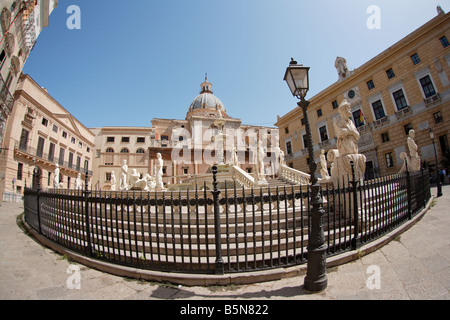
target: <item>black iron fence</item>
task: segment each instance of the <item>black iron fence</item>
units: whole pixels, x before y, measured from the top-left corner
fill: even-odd
[[[233,186],[218,191],[216,182],[213,192],[204,188],[175,192],[126,192],[87,190],[87,182],[85,190],[51,190],[43,193],[37,185],[34,189],[26,189],[24,199],[26,222],[34,229],[47,238],[62,246],[85,255],[117,264],[152,270],[189,273],[218,274],[293,266],[307,262],[307,249],[309,234],[310,186],[295,186],[272,188],[246,189]],[[362,244],[373,241],[407,221],[420,211],[431,197],[428,172],[421,171],[412,175],[407,174],[397,175],[366,181],[350,180],[349,184],[335,187],[325,184],[322,188],[325,214],[323,220],[328,256],[356,249]]]

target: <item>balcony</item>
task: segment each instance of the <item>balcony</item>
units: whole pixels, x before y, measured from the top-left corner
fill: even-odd
[[[321,142],[319,142],[319,147],[320,149],[324,149],[330,146],[331,144],[330,140],[328,139],[325,140]]]
[[[405,116],[411,113],[411,108],[408,106],[402,109],[397,112],[395,112],[395,114],[398,120],[399,119],[400,119]]]
[[[436,94],[425,99],[424,100],[425,104],[427,107],[432,106],[441,102],[441,97],[439,93],[436,93]]]
[[[15,156],[16,155],[22,156],[27,158],[31,161],[34,160],[38,160],[43,163],[49,165],[58,164],[61,169],[74,172],[79,172],[83,174],[87,171],[78,164],[76,165],[67,161],[40,151],[35,148],[16,142],[14,149]],[[88,175],[92,176],[93,172],[88,169]]]
[[[374,120],[374,124],[375,128],[376,128],[388,123],[389,122],[387,116],[385,116],[381,118],[376,120],[375,122]]]

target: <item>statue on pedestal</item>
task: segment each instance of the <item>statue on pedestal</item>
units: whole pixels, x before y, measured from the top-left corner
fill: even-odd
[[[327,165],[327,161],[325,155],[325,150],[322,149],[321,152],[320,158],[321,168],[320,172],[321,172],[322,179],[327,180],[331,179],[330,178],[330,176],[328,174]]]
[[[266,185],[267,183],[266,178],[265,180],[264,163],[265,153],[264,149],[262,145],[262,141],[258,141],[257,149],[256,153],[255,170],[254,177],[256,186],[261,185]]]
[[[352,175],[351,163],[353,162],[356,179],[362,179],[365,173],[366,157],[359,153],[357,143],[360,137],[360,135],[351,118],[352,114],[350,104],[345,100],[339,105],[339,117],[334,122],[334,129],[336,134],[338,150],[331,150],[330,158],[333,160],[331,178],[335,184],[344,182],[348,182],[348,180]]]
[[[81,173],[78,173],[77,177],[75,181],[75,189],[78,190],[83,189],[81,177]]]
[[[418,153],[418,147],[414,140],[415,136],[415,132],[412,128],[408,133],[407,144],[409,151],[409,156],[404,152],[400,153],[400,158],[407,162],[409,172],[415,172],[420,171],[421,163],[421,159]],[[403,173],[406,172],[406,165],[405,162],[399,173]]]
[[[111,190],[114,191],[116,190],[116,179],[114,171],[112,171],[111,174]]]
[[[55,189],[59,189],[60,187],[60,171],[59,166],[60,165],[56,164],[56,167],[54,172],[53,185]]]
[[[157,158],[155,162],[155,174],[156,184],[155,188],[158,190],[165,190],[165,188],[162,180],[163,174],[163,162],[161,153],[157,153]]]
[[[121,174],[120,178],[119,187],[120,190],[124,191],[128,190],[127,176],[128,168],[127,164],[127,160],[123,160],[123,164],[121,168]]]

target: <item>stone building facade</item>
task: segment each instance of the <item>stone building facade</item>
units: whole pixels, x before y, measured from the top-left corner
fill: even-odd
[[[309,99],[308,115],[311,125],[314,145],[315,159],[308,158],[302,110],[298,107],[277,119],[276,125],[280,132],[280,145],[286,155],[286,161],[289,166],[304,172],[309,172],[309,161],[313,160],[318,162],[321,150],[337,149],[333,121],[338,115],[338,107],[345,98],[351,105],[352,118],[360,134],[359,151],[366,156],[366,178],[398,173],[404,162],[400,157],[401,152],[409,152],[406,143],[409,130],[414,129],[416,134],[415,138],[422,160],[435,164],[435,158],[433,145],[429,132],[430,127],[435,132],[439,163],[443,158],[443,154],[449,151],[450,125],[450,16],[439,8],[437,16],[357,69],[352,70],[347,65],[345,59],[338,57],[335,62],[338,73],[338,81]]]
[[[192,102],[188,109],[185,119],[168,119],[152,118],[150,127],[107,127],[90,129],[95,135],[95,151],[93,185],[104,190],[110,189],[112,174],[117,178],[120,172],[123,160],[127,160],[128,172],[134,169],[142,176],[148,175],[155,176],[155,161],[159,152],[162,156],[163,162],[164,183],[168,185],[182,182],[192,177],[208,173],[212,165],[218,163],[217,144],[217,135],[222,131],[226,136],[224,143],[224,164],[229,164],[236,153],[240,168],[248,173],[252,173],[257,142],[263,141],[266,157],[265,162],[266,166],[265,171],[270,176],[273,172],[272,149],[278,143],[278,129],[274,127],[255,126],[242,124],[241,120],[229,116],[221,100],[212,93],[212,84],[205,78],[199,94]],[[218,119],[222,119],[224,124],[220,129],[216,124]]]
[[[37,40],[42,28],[47,27],[49,23],[49,16],[53,10],[58,4],[58,0],[2,0],[0,3],[0,28],[1,32],[0,49],[0,147],[1,149],[6,124],[14,103],[14,94],[21,72],[26,61]]]
[[[91,177],[93,168],[93,153],[95,146],[94,141],[95,135],[64,108],[30,77],[22,74],[18,82],[14,97],[14,105],[5,130],[3,143],[4,147],[0,154],[0,192],[3,196],[4,200],[15,195],[20,196],[26,186],[31,186],[33,171],[36,166],[41,170],[41,186],[44,190],[48,188],[53,188],[53,179],[57,164],[61,173],[59,178],[62,188],[74,188],[79,172],[84,180],[86,170]]]

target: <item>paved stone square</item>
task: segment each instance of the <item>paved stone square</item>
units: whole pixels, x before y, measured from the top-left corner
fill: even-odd
[[[189,287],[141,281],[119,277],[94,270],[79,264],[73,264],[62,256],[42,246],[24,232],[17,223],[17,218],[23,211],[23,204],[2,202],[0,208],[0,299],[5,300],[17,299],[22,300],[156,300],[166,299],[183,300],[335,300],[343,299],[374,300],[396,299],[403,300],[449,300],[450,274],[450,185],[444,185],[443,196],[435,199],[431,207],[422,219],[408,230],[380,249],[357,260],[346,264],[328,269],[328,288],[323,292],[316,294],[306,293],[303,289],[303,276],[249,285],[243,285],[208,287]],[[67,272],[70,265],[79,267],[80,289],[68,287],[76,282],[67,282],[75,274]],[[373,266],[379,270],[378,285],[374,276]],[[432,187],[432,195],[436,195],[436,189]]]

